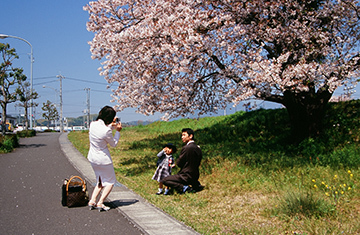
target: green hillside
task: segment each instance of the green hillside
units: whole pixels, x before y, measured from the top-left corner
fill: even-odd
[[[297,145],[292,144],[288,117],[285,109],[267,110],[258,110],[250,112],[238,112],[233,115],[195,119],[183,119],[170,122],[157,122],[144,126],[128,127],[123,129],[120,144],[111,150],[118,180],[142,196],[155,205],[203,234],[353,234],[360,233],[360,195],[359,190],[360,168],[360,100],[329,104],[324,123],[324,130],[317,139],[307,139]],[[200,145],[203,152],[200,181],[205,186],[204,190],[195,194],[164,196],[156,196],[157,182],[150,180],[156,168],[156,155],[165,143],[172,142],[180,149],[182,145],[181,138],[181,130],[184,126],[195,129],[196,143]],[[78,149],[86,156],[89,144],[87,132],[71,132],[68,137]]]

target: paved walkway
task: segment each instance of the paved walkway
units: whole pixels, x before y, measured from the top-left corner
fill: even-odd
[[[39,133],[34,137],[20,139],[20,147],[8,154],[0,154],[0,234],[44,235],[75,234],[105,234],[109,235],[116,234],[136,235],[145,234],[197,234],[195,231],[148,203],[142,198],[124,186],[118,183],[108,198],[115,208],[107,212],[90,211],[87,207],[68,208],[61,205],[61,188],[63,179],[68,178],[72,175],[78,175],[86,179],[90,194],[95,184],[95,178],[90,164],[73,146],[69,141],[66,133]]]
[[[97,211],[91,211],[86,207],[69,208],[61,206],[61,188],[64,179],[74,175],[78,175],[82,176],[68,161],[60,147],[59,141],[60,133],[39,133],[37,136],[29,138],[20,138],[20,147],[16,148],[13,152],[5,154],[0,154],[0,230],[0,235],[56,235],[67,234],[71,235],[98,234],[125,234],[134,235],[147,234],[116,210],[111,210],[106,213],[100,213]],[[93,191],[91,184],[88,190]],[[119,207],[127,207],[123,203]]]
[[[165,213],[146,201],[141,197],[130,190],[125,186],[119,183],[118,182],[109,196],[109,200],[116,204],[121,205],[127,204],[124,206],[117,207],[117,210],[129,219],[133,223],[147,233],[156,235],[161,234],[161,235],[170,234],[183,235],[198,234],[197,232]],[[96,178],[90,164],[80,152],[76,150],[68,139],[66,132],[59,137],[60,144],[63,151],[75,168],[85,177],[88,182],[95,184]]]

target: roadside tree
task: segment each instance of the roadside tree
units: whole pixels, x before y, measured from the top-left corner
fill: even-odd
[[[56,120],[59,118],[59,115],[57,110],[55,104],[54,104],[48,100],[47,99],[46,103],[43,103],[42,110],[45,112],[41,115],[46,119],[47,119],[47,126],[49,129],[51,121]]]
[[[21,102],[19,105],[19,106],[24,108],[25,126],[25,127],[27,130],[29,126],[28,113],[28,108],[30,107],[34,107],[38,106],[38,103],[30,102],[30,101],[38,98],[38,93],[34,91],[31,92],[30,85],[30,83],[28,82],[21,82],[18,88],[19,100]]]
[[[88,3],[83,9],[89,12],[88,30],[96,33],[90,44],[93,59],[103,60],[100,72],[110,84],[118,81],[118,87],[113,90],[113,101],[118,102],[117,109],[121,110],[128,107],[135,107],[141,113],[148,115],[158,112],[164,113],[164,120],[197,111],[201,114],[211,111],[222,109],[229,103],[237,104],[242,101],[254,98],[281,104],[286,107],[290,118],[294,139],[298,141],[309,136],[316,136],[320,131],[325,108],[335,89],[347,83],[355,83],[359,75],[360,9],[359,2],[355,0],[312,0],[308,1],[292,0],[255,0],[249,1],[205,0],[201,1],[175,0],[136,0],[132,1],[122,0],[113,1],[101,0]]]
[[[0,43],[0,54],[1,58],[0,71],[0,94],[1,98],[0,102],[2,109],[2,123],[1,121],[2,128],[2,132],[4,135],[6,130],[5,125],[7,117],[7,105],[18,100],[19,91],[15,85],[19,85],[26,80],[26,76],[23,73],[23,69],[19,68],[15,68],[11,65],[13,65],[13,60],[14,60],[19,58],[14,48],[10,48],[9,44]]]

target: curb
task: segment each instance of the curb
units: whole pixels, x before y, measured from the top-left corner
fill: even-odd
[[[195,230],[172,217],[148,202],[143,198],[132,191],[125,186],[118,182],[117,182],[114,187],[108,198],[120,213],[122,214],[139,229],[146,234],[152,235],[163,234],[169,234],[186,235],[199,234]],[[86,181],[93,185],[96,185],[96,178],[90,163],[87,160],[72,144],[67,137],[67,133],[60,133],[59,142],[62,150],[70,162],[84,177]]]

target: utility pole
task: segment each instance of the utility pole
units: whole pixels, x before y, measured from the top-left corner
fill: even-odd
[[[60,82],[60,89],[59,93],[60,99],[60,132],[62,133],[64,129],[63,120],[63,108],[62,93],[62,79],[66,78],[61,75],[57,75],[56,77],[58,77]]]
[[[87,96],[86,102],[87,106],[86,113],[87,111],[87,126],[85,127],[89,128],[90,126],[90,88],[86,88],[83,90],[86,90]]]

